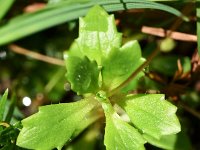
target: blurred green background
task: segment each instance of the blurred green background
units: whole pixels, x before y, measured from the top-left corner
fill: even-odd
[[[64,20],[64,16],[58,11],[65,8],[62,4],[62,0],[28,0],[22,0],[18,1],[10,0],[0,0],[0,92],[1,96],[8,87],[9,91],[9,98],[7,112],[12,105],[14,105],[11,124],[16,122],[36,112],[39,106],[55,103],[75,101],[81,98],[73,93],[70,89],[70,86],[65,77],[66,71],[64,66],[45,62],[45,56],[59,60],[63,60],[63,52],[68,49],[73,40],[78,37],[78,19]],[[141,30],[143,26],[153,27],[157,29],[161,28],[196,36],[197,30],[197,23],[199,19],[196,15],[199,6],[197,1],[176,1],[170,0],[161,3],[171,6],[180,11],[188,17],[188,21],[184,21],[176,16],[165,11],[149,9],[133,9],[122,11],[115,11],[114,13],[118,30],[123,33],[123,43],[134,39],[139,41],[142,48],[142,54],[146,59],[155,50],[158,45],[161,45],[161,50],[157,56],[153,59],[145,70],[145,77],[141,78],[137,87],[133,92],[140,93],[164,93],[168,99],[178,107],[178,114],[182,127],[183,132],[181,138],[182,144],[185,144],[185,150],[193,149],[200,150],[200,58],[197,52],[197,42],[188,39],[188,41],[176,40],[172,38],[160,37],[150,34],[145,33]],[[96,131],[89,132],[90,137],[95,137],[98,142],[94,142],[90,145],[91,149],[104,149],[102,140],[103,132],[96,137]],[[81,5],[78,1],[65,0],[66,7],[74,3]],[[86,137],[84,132],[73,142],[85,145],[79,141],[80,137]],[[46,14],[45,18],[34,19],[34,17],[45,12]],[[39,60],[37,54],[34,59],[32,52],[39,53],[44,61]],[[55,15],[49,10],[54,10],[55,5],[58,13]],[[77,16],[83,16],[85,11],[78,13]],[[147,149],[155,149],[157,148],[147,145]],[[21,54],[15,51],[20,47]],[[90,0],[82,0],[81,3],[85,3]],[[36,32],[37,27],[41,26],[41,29]],[[24,47],[27,53],[22,52]],[[55,19],[50,19],[54,15]],[[53,25],[48,24],[51,21]],[[38,23],[41,21],[43,24]]]

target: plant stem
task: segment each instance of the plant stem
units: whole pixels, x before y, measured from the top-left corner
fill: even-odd
[[[136,77],[136,75],[144,69],[152,60],[159,52],[161,50],[158,48],[156,48],[153,52],[142,65],[133,72],[131,76],[120,85],[114,89],[109,93],[109,97],[113,95],[123,88],[129,84],[132,79]]]
[[[116,88],[111,91],[108,96],[110,97],[116,93],[130,83],[131,80],[141,71],[150,63],[155,56],[159,53],[160,49],[158,46],[153,52],[147,59],[138,69],[133,72],[131,76],[120,85]],[[181,24],[183,21],[180,16],[171,27],[170,30],[171,31],[166,34],[166,37],[170,37],[173,31],[177,29]],[[185,6],[183,10],[182,11],[182,12],[187,14],[187,13],[191,12],[190,5],[188,6],[189,5]]]

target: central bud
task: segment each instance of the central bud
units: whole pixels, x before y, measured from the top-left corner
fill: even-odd
[[[99,91],[96,95],[96,99],[100,102],[105,102],[107,100],[107,96],[105,91]]]

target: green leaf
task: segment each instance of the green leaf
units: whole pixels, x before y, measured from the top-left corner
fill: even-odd
[[[80,126],[77,127],[75,132],[73,134],[72,139],[79,135],[80,133],[90,125],[96,121],[101,117],[99,114],[100,113],[95,110],[97,109],[93,109],[88,115],[87,113],[87,121],[83,121]]]
[[[183,132],[179,132],[181,133],[175,134],[162,136],[159,140],[152,137],[148,135],[144,134],[143,136],[148,142],[149,143],[160,148],[168,150],[190,150],[192,149],[191,144],[188,137]]]
[[[44,106],[39,108],[39,112],[23,120],[22,121],[23,127],[18,137],[17,141],[17,145],[21,147],[32,149],[42,150],[46,150],[56,148],[60,150],[65,143],[70,140],[70,139],[76,131],[76,129],[80,129],[82,122],[87,122],[87,116],[90,111],[94,108],[95,104],[93,100],[89,99],[85,99],[74,103],[59,104]]]
[[[132,73],[134,71],[140,66],[143,61],[143,60],[141,57],[141,50],[139,45],[137,41],[132,41],[127,43],[119,49],[113,49],[108,56],[108,57],[103,60],[102,65],[102,70],[103,86],[107,87],[105,88],[111,88],[108,90],[111,90],[118,86],[129,77]]]
[[[107,98],[105,92],[101,91],[97,93],[97,99],[101,104],[104,110],[104,111],[106,118],[106,126],[105,130],[104,143],[106,147],[107,150],[119,149],[120,150],[143,150],[145,149],[144,146],[145,141],[140,133],[133,127],[126,122],[122,120],[118,114],[115,111],[112,106],[110,102]]]
[[[77,57],[69,57],[67,58],[66,58],[67,76],[68,81],[71,83],[71,88],[79,94],[92,93],[96,92],[99,88],[98,81],[99,76],[99,72],[97,64],[95,61],[91,61],[86,57],[81,58]]]
[[[110,114],[106,116],[106,124],[104,140],[104,144],[106,145],[106,149],[109,150],[117,149],[122,150],[142,150],[146,149],[144,147],[145,140],[142,137],[140,133],[133,127],[127,123],[121,120],[117,114]]]
[[[84,18],[80,18],[79,23],[79,34],[80,32],[79,37],[77,40],[77,42],[80,48],[84,55],[86,55],[92,60],[96,60],[100,65],[102,56],[107,56],[110,51],[114,48],[119,48],[121,44],[122,37],[121,33],[118,33],[116,28],[114,16],[112,15],[109,16],[105,10],[99,6],[94,6],[88,13],[86,17]]]
[[[7,114],[5,118],[5,122],[10,123],[14,113],[16,106],[15,108],[16,104],[16,97],[14,96],[12,96],[11,101],[9,107],[8,111],[7,109]]]
[[[122,37],[121,33],[118,33],[116,27],[115,22],[113,14],[109,16],[105,10],[99,6],[94,6],[88,13],[85,18],[80,18],[79,21],[79,38],[74,42],[77,42],[72,45],[77,47],[72,47],[73,51],[75,48],[79,53],[79,57],[81,53],[84,57],[85,54],[90,60],[96,60],[99,65],[101,64],[101,58],[107,56],[110,51],[114,48],[119,48],[121,44]]]
[[[166,135],[175,134],[179,132],[180,132],[180,124],[177,117],[175,113],[176,113],[177,108],[173,105],[164,99],[164,95],[160,94],[150,94],[144,95],[146,94],[142,94],[138,95],[130,95],[126,97],[126,98],[119,101],[120,106],[126,111],[129,116],[132,123],[145,134],[147,134],[157,139],[161,138],[161,136]]]
[[[160,4],[157,3],[144,0],[122,0],[125,2],[123,3],[119,0],[103,0],[99,1],[95,0],[91,0],[91,1],[84,3],[80,3],[80,1],[79,0],[77,4],[73,2],[72,4],[66,1],[62,1],[58,3],[50,5],[49,5],[43,9],[37,11],[37,12],[26,14],[24,14],[12,19],[6,24],[0,28],[0,35],[4,35],[5,36],[0,36],[0,45],[2,45],[16,40],[29,35],[37,32],[51,27],[57,25],[61,24],[68,21],[76,19],[81,16],[83,16],[87,13],[88,9],[97,4],[100,5],[109,12],[130,9],[147,8],[163,10],[178,16],[183,16],[180,12],[173,8],[166,5]]]
[[[138,86],[138,84],[142,76],[143,77],[145,75],[144,72],[142,72],[142,71],[138,73],[132,81],[130,81],[130,83],[122,89],[122,92],[126,93],[132,90],[135,90]],[[145,62],[145,59],[141,58],[139,62],[140,65],[143,65],[141,64]]]
[[[84,18],[80,18],[80,22],[79,37],[72,45],[69,51],[65,55],[66,58],[74,57],[72,56],[83,58],[83,56],[87,56],[91,60],[97,60],[98,65],[102,67],[103,89],[106,90],[111,90],[115,88],[121,84],[125,80],[139,67],[144,60],[141,57],[141,50],[139,45],[137,41],[132,41],[127,43],[120,48],[122,39],[121,38],[121,33],[118,33],[115,24],[113,15],[109,16],[100,6],[95,6],[89,11],[88,15]],[[135,85],[137,80],[142,74],[142,73],[134,80],[133,80],[129,87],[124,90],[128,91]],[[86,91],[78,89],[84,86],[81,81],[79,86],[78,83],[75,92],[81,91],[79,94],[88,92]],[[72,73],[71,77],[78,78]],[[75,83],[73,78],[73,80],[68,80],[72,83]],[[70,71],[67,66],[68,71]],[[79,65],[75,65],[78,67]],[[72,88],[75,89],[75,87]]]
[[[0,21],[2,19],[11,6],[13,4],[15,0],[0,0],[0,11],[1,9],[0,14]]]
[[[148,135],[144,134],[143,136],[147,141],[149,143],[157,147],[162,148],[168,150],[174,150],[176,142],[177,135],[175,134],[162,136],[159,140],[152,137]]]
[[[0,100],[0,122],[3,121],[4,121],[4,115],[6,106],[6,102],[8,94],[8,88],[3,95]]]

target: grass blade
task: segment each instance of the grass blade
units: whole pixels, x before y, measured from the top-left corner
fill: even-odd
[[[8,89],[7,89],[4,94],[1,98],[0,103],[0,122],[5,120],[2,119],[4,119],[4,115],[6,104],[6,102],[8,94]]]
[[[7,12],[11,6],[13,4],[14,0],[0,0],[0,21],[2,19]]]
[[[76,19],[81,16],[85,15],[89,8],[91,8],[93,5],[98,4],[104,7],[108,12],[115,11],[129,9],[148,8],[157,9],[169,12],[177,16],[181,16],[181,13],[175,9],[171,7],[161,4],[144,0],[124,0],[123,4],[120,0],[105,0],[99,1],[93,0],[93,1],[85,3],[77,3],[69,5],[69,3],[64,1],[64,2],[57,3],[53,5],[49,5],[45,8],[36,12],[28,14],[25,14],[10,20],[8,23],[1,27],[0,31],[0,35],[4,35],[0,37],[0,45],[3,45],[16,40],[37,32],[63,23],[72,20]]]

